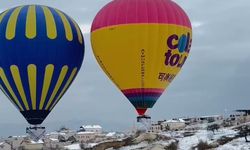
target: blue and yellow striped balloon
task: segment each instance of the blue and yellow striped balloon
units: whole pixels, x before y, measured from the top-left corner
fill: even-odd
[[[50,7],[37,5],[27,5],[17,7],[7,10],[0,14],[0,88],[9,99],[20,111],[29,123],[34,125],[41,124],[67,90],[76,76],[82,64],[84,53],[84,42],[82,34],[79,27],[74,20],[59,10]]]

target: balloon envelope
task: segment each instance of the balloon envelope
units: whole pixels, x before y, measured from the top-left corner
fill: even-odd
[[[82,64],[84,53],[84,43],[81,31],[76,23],[68,16],[59,10],[45,6],[35,5],[27,5],[10,9],[0,14],[0,85],[1,89],[10,100],[18,109],[31,125],[41,124],[67,90],[77,74]]]
[[[136,109],[139,115],[143,115],[148,108],[152,108],[160,96],[176,76],[187,59],[191,47],[192,37],[192,28],[188,17],[184,11],[175,3],[169,0],[113,0],[99,11],[94,20],[92,25],[91,36],[92,47],[96,58],[99,64],[106,74],[110,78],[129,100]]]

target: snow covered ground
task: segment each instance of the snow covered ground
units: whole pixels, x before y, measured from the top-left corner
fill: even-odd
[[[138,144],[123,147],[117,150],[139,150],[137,149],[146,150],[153,150],[151,149],[158,150],[162,150],[167,146],[178,141],[178,150],[189,150],[196,146],[201,141],[209,143],[207,144],[212,144],[223,137],[235,137],[236,134],[237,136],[237,131],[236,131],[231,128],[222,128],[220,129],[214,133],[212,131],[208,131],[204,129],[194,131],[193,135],[184,137],[184,133],[187,131],[172,131],[159,133],[159,135],[169,137],[171,138],[169,140],[165,139],[153,141],[154,142],[143,141]],[[245,142],[245,138],[237,138],[228,143],[218,146],[220,147],[215,148],[215,150],[249,150],[250,148],[250,143]],[[75,150],[80,149],[80,144],[73,144],[65,147],[67,149],[71,150]],[[98,144],[99,143],[92,143],[92,146],[89,142],[88,147],[92,147]]]
[[[147,147],[148,147],[148,142],[142,142],[142,143],[135,145],[128,146],[120,148],[119,150],[132,150],[141,149]]]
[[[219,147],[219,148],[216,149],[218,150],[249,150],[250,148],[250,143],[245,142],[245,139],[244,138],[240,138],[235,140],[234,140],[224,145]]]
[[[186,131],[175,131],[159,133],[159,135],[163,135],[171,138],[173,138],[169,140],[165,140],[155,141],[151,143],[144,141],[138,144],[134,145],[126,146],[119,149],[117,150],[132,150],[143,149],[141,150],[151,149],[152,147],[156,147],[160,150],[169,145],[177,140],[179,141],[178,144],[178,149],[181,150],[187,150],[191,149],[196,146],[201,141],[206,142],[209,144],[216,142],[219,139],[223,137],[234,137],[237,133],[237,132],[230,128],[223,128],[216,131],[215,130],[215,135],[212,131],[208,131],[204,129],[203,130],[199,130],[194,133],[194,135],[185,137],[184,137],[183,133]],[[250,143],[246,143],[244,138],[239,138],[219,147],[215,149],[218,150],[249,150],[250,148]],[[67,148],[71,150],[80,148],[79,144],[74,144],[72,145],[64,147]]]
[[[72,150],[80,150],[81,148],[80,149],[80,144],[74,144],[70,145],[64,147],[67,149]]]
[[[235,131],[235,127],[239,128],[243,125],[250,125],[250,123],[246,123],[240,125],[227,128],[221,128],[213,133],[212,131],[208,131],[207,128],[208,124],[199,124],[188,126],[183,130],[179,131],[168,131],[157,133],[141,133],[138,135],[136,134],[132,135],[128,135],[114,132],[106,133],[100,136],[98,140],[92,142],[94,143],[86,143],[81,147],[91,148],[105,145],[106,146],[110,144],[117,144],[115,146],[119,145],[118,148],[124,144],[118,145],[125,142],[131,145],[122,147],[116,150],[163,150],[170,146],[174,146],[178,147],[178,150],[190,150],[197,146],[201,141],[206,142],[209,146],[218,147],[214,150],[250,150],[250,143],[245,142],[245,138],[236,138],[239,131]],[[52,142],[49,144],[59,144],[61,149],[65,148],[69,150],[80,150],[80,142],[76,142],[71,145],[72,142],[67,143],[70,145],[65,146],[65,144],[60,145],[59,140],[55,137],[52,136],[48,142]],[[0,141],[0,149],[5,145],[4,141]],[[223,145],[218,145],[224,141],[231,141]],[[37,144],[31,141],[32,142],[27,144]],[[129,138],[129,142],[125,141]],[[43,142],[39,141],[38,144]],[[227,136],[229,138],[223,138]],[[111,147],[109,150],[113,150]]]
[[[179,149],[181,150],[185,150],[190,149],[195,146],[201,141],[206,142],[209,144],[219,139],[224,136],[229,137],[230,137],[234,136],[237,132],[229,128],[222,128],[224,129],[220,129],[213,134],[211,131],[203,130],[199,130],[192,136],[182,138],[178,138],[179,142]]]

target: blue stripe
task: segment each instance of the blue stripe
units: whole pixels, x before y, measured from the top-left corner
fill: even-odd
[[[47,36],[46,24],[45,20],[45,16],[43,10],[41,6],[36,6],[36,13],[37,11],[36,15],[37,21],[36,26],[37,24],[37,34],[36,38],[43,37],[44,40]]]
[[[55,101],[63,89],[63,88],[68,80],[70,76],[70,75],[74,68],[69,68],[65,77],[60,88],[59,89],[52,102],[50,108],[49,106],[49,110],[53,105]]]
[[[129,100],[135,108],[152,108],[154,104],[155,104],[159,97],[149,96],[143,96],[145,97],[141,96],[137,96],[133,97],[128,97]]]
[[[12,79],[12,74],[10,70],[10,67],[6,68],[4,68],[4,71],[8,81],[9,81],[9,83],[17,98],[19,102],[22,106],[24,110],[26,110],[25,106],[18,91],[13,78]]]
[[[57,78],[58,79],[62,68],[56,68],[55,66],[54,74],[52,79],[53,83],[51,83],[51,86],[48,92],[48,94],[45,101],[43,108],[44,111],[45,109],[45,108],[47,105],[51,95],[52,95],[52,94],[57,82]],[[61,92],[69,77],[71,72],[72,72],[73,68],[69,68],[67,72],[67,74],[66,74],[61,86],[60,87],[53,100],[52,101],[51,105],[50,108],[58,96],[60,92]]]
[[[75,42],[79,42],[78,38],[77,29],[76,29],[74,24],[69,16],[68,16],[64,13],[62,12],[65,16],[69,22],[72,30],[73,35],[73,39]],[[84,38],[83,40],[83,47],[84,45]],[[83,37],[82,33],[81,36]]]

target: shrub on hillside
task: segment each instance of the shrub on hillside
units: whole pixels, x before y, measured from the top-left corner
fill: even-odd
[[[202,150],[206,150],[214,148],[214,147],[210,145],[205,141],[205,142],[201,140],[202,141],[198,141],[200,142],[194,147],[193,148],[193,149]]]
[[[166,150],[177,150],[178,148],[178,142],[172,142],[172,143],[164,148]]]

